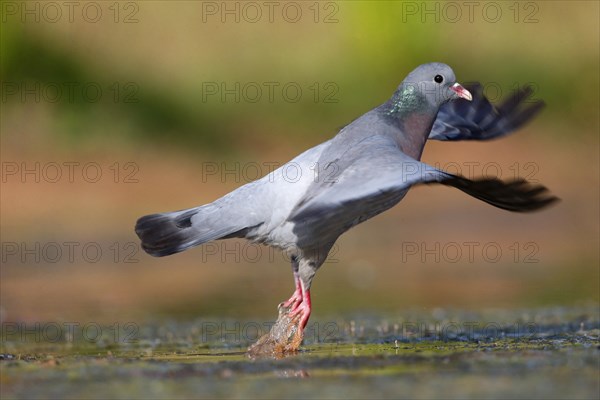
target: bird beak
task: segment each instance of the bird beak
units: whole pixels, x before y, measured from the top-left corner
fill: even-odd
[[[462,86],[458,83],[456,83],[449,88],[454,91],[460,98],[463,98],[469,101],[472,101],[472,94]]]

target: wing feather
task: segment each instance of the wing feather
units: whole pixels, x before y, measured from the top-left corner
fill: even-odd
[[[465,86],[473,94],[473,101],[461,99],[446,103],[440,109],[428,139],[447,141],[464,140],[489,140],[507,135],[525,124],[541,111],[544,106],[544,102],[537,100],[532,100],[533,90],[529,85],[517,91],[496,108],[490,102],[484,95],[482,84],[477,83]]]

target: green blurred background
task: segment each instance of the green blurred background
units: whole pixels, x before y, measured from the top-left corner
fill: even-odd
[[[279,253],[233,241],[156,260],[139,251],[133,227],[139,215],[185,208],[212,201],[255,176],[255,164],[266,174],[269,163],[280,164],[337,133],[338,128],[387,99],[404,76],[422,62],[439,61],[451,64],[460,82],[482,81],[495,100],[531,82],[536,86],[535,97],[546,100],[547,108],[536,120],[512,137],[489,143],[428,143],[423,160],[443,166],[460,165],[463,174],[481,175],[489,164],[505,179],[517,174],[542,182],[563,200],[558,206],[532,215],[517,215],[498,210],[444,187],[418,187],[400,205],[344,235],[313,284],[314,316],[373,311],[400,313],[405,309],[441,307],[487,308],[598,304],[599,292],[599,6],[598,2],[478,2],[470,15],[466,3],[414,2],[370,1],[278,3],[271,16],[264,2],[149,1],[145,2],[77,2],[71,17],[65,3],[3,2],[1,33],[1,155],[3,167],[1,201],[2,266],[0,318],[4,321],[110,321],[153,316],[273,318],[276,304],[290,296],[293,287],[289,264]],[[99,166],[103,176],[94,183],[88,182],[80,167],[88,163]],[[98,263],[81,254],[83,246],[92,243],[103,251]],[[490,246],[503,252],[495,263],[482,250]],[[229,89],[241,85],[237,96],[220,92],[222,82]],[[62,179],[53,180],[52,162],[61,165]],[[70,182],[64,163],[79,163]],[[64,254],[42,253],[54,243],[58,243]],[[21,170],[38,168],[39,181]],[[78,243],[71,258],[66,251],[69,242]],[[222,176],[223,165],[239,174]],[[470,242],[475,242],[473,256],[467,255]]]

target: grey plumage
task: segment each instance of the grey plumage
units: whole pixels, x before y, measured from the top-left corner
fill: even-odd
[[[528,89],[521,91],[519,98],[510,99],[495,109],[484,96],[480,84],[473,87],[473,102],[466,101],[471,95],[456,83],[453,71],[446,64],[432,63],[420,66],[408,75],[389,100],[345,126],[335,137],[306,151],[287,164],[258,180],[245,185],[210,204],[191,209],[142,217],[135,227],[144,249],[154,257],[172,254],[209,241],[232,237],[240,237],[280,248],[292,255],[303,288],[309,289],[312,279],[338,237],[349,229],[397,204],[413,185],[438,183],[455,187],[470,195],[497,207],[512,211],[532,211],[556,201],[544,187],[531,185],[523,181],[504,182],[492,179],[471,180],[441,171],[419,161],[427,139],[450,140],[485,140],[505,135],[518,128],[538,113],[543,106],[541,102],[523,103],[531,93]],[[286,174],[291,163],[300,173],[299,179],[290,179]]]

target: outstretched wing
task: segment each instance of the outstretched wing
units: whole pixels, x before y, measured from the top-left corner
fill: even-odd
[[[466,86],[473,96],[473,101],[460,99],[446,103],[440,109],[428,139],[441,140],[487,140],[507,135],[522,126],[540,112],[544,105],[542,101],[530,99],[534,91],[529,85],[517,91],[507,99],[498,107],[494,107],[484,95],[482,84],[477,83]]]
[[[523,180],[518,180],[505,182],[495,179],[470,180],[466,178],[450,174],[413,159],[401,152],[390,137],[376,135],[361,141],[360,148],[348,157],[354,161],[348,165],[329,183],[318,185],[319,190],[310,195],[310,191],[291,213],[289,220],[295,224],[294,230],[298,237],[300,247],[318,246],[317,240],[325,242],[332,240],[351,227],[388,209],[401,200],[411,186],[424,183],[428,184],[437,183],[454,187],[472,196],[499,208],[517,212],[530,212],[544,207],[556,201],[543,186],[530,184]]]

